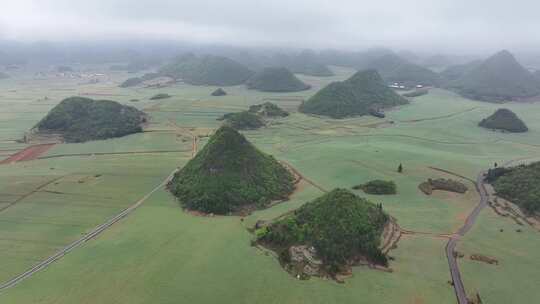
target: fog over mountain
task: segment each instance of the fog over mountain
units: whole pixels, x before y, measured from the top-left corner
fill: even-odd
[[[57,42],[76,41],[160,40],[200,43],[217,43],[238,46],[283,46],[303,48],[327,48],[354,49],[378,46],[419,51],[466,53],[484,53],[502,49],[530,52],[540,46],[540,37],[536,32],[540,24],[537,14],[540,9],[540,2],[533,0],[508,1],[504,0],[419,0],[412,2],[392,0],[371,2],[354,0],[282,0],[266,1],[232,0],[215,1],[207,0],[190,1],[182,0],[95,0],[91,1],[67,0],[20,0],[3,2],[0,12],[0,40],[30,41],[52,41]]]

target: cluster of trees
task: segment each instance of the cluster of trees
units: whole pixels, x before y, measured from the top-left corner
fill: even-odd
[[[166,93],[159,93],[155,95],[154,94],[151,98],[150,96],[150,100],[157,100],[164,99],[172,97],[172,96]]]
[[[245,111],[232,113],[228,113],[217,119],[220,120],[225,120],[224,124],[233,128],[237,130],[250,130],[257,129],[266,125],[264,118],[268,118],[285,117],[289,115],[289,113],[280,108],[276,105],[269,102],[267,102],[262,104],[250,106],[249,110]]]
[[[306,90],[311,87],[301,81],[292,73],[288,69],[281,67],[269,67],[262,70],[253,75],[246,83],[246,84],[249,89],[253,89],[265,92],[294,92]]]
[[[203,149],[177,173],[169,184],[169,189],[179,200],[185,208],[207,213],[222,214],[227,214],[248,206],[263,207],[272,201],[286,198],[294,189],[294,178],[291,173],[276,160],[273,156],[265,154],[252,145],[245,137],[232,128],[224,125],[211,137]]]
[[[376,107],[381,108],[407,104],[408,100],[396,93],[387,86],[378,73],[374,70],[367,70],[358,72],[350,78],[341,82],[334,82],[323,88],[300,106],[300,111],[306,113],[327,116],[334,118],[343,118],[351,116],[369,114],[370,110]]]
[[[312,246],[316,249],[318,256],[322,259],[326,272],[333,275],[343,271],[356,257],[363,256],[368,258],[371,262],[386,266],[388,262],[386,257],[379,249],[381,233],[389,219],[388,215],[382,211],[382,205],[376,205],[344,189],[335,189],[313,201],[305,204],[289,216],[276,222],[265,228],[264,232],[259,234],[259,241],[273,248],[278,248],[282,262],[287,263],[288,253],[288,248],[294,245],[306,244]]]
[[[483,119],[479,124],[479,126],[484,128],[502,130],[510,132],[517,132],[515,133],[523,132],[527,132],[528,128],[526,125],[515,113],[508,109],[498,109],[496,112],[487,118]]]
[[[509,168],[499,168],[491,169],[488,173],[487,179],[493,186],[497,195],[506,199],[518,205],[528,214],[538,214],[540,211],[540,162],[536,162],[528,165],[521,165],[517,167]]]
[[[397,193],[397,187],[394,181],[373,180],[364,184],[358,185],[353,187],[353,189],[358,190],[363,190],[365,193],[377,195],[392,195]]]
[[[265,102],[265,103],[257,105],[251,105],[248,111],[263,117],[286,117],[290,114],[278,106],[270,102]]]
[[[233,128],[237,130],[252,130],[260,128],[264,126],[265,124],[264,120],[258,115],[249,111],[241,111],[243,112],[227,113],[217,120],[224,120],[224,124]]]
[[[141,125],[146,121],[146,117],[144,113],[131,106],[126,106],[113,101],[105,100],[94,100],[89,98],[79,97],[71,97],[62,101],[49,112],[34,128],[40,132],[44,132],[61,133],[66,142],[82,142],[123,136],[143,131]]]

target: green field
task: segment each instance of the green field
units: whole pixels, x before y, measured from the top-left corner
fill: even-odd
[[[260,219],[272,219],[320,195],[321,190],[305,182],[288,202],[255,213],[242,220],[238,217],[197,217],[182,211],[178,203],[164,190],[158,191],[137,210],[101,235],[15,287],[0,294],[0,303],[341,303],[456,303],[444,250],[447,239],[437,235],[455,233],[479,199],[471,182],[465,181],[471,190],[462,195],[439,192],[427,197],[417,189],[419,183],[434,177],[455,178],[429,167],[445,169],[472,179],[495,162],[540,158],[540,104],[505,104],[528,124],[531,132],[519,134],[493,132],[477,126],[478,122],[496,109],[497,105],[467,100],[447,91],[436,90],[388,113],[384,120],[368,117],[335,120],[308,116],[295,111],[302,100],[330,81],[346,79],[354,71],[335,68],[336,76],[328,78],[299,77],[313,86],[312,90],[291,94],[271,94],[247,90],[241,86],[227,88],[228,96],[210,97],[216,87],[196,87],[182,84],[160,89],[121,89],[116,86],[130,76],[116,72],[97,84],[80,84],[81,80],[55,79],[35,80],[28,71],[0,83],[0,150],[21,149],[24,145],[15,142],[61,99],[76,94],[111,99],[145,109],[152,117],[147,132],[113,140],[57,145],[47,152],[44,159],[0,166],[0,208],[23,196],[20,201],[0,213],[0,281],[4,281],[25,270],[141,198],[191,157],[192,142],[189,132],[206,135],[219,126],[217,118],[225,113],[240,111],[268,99],[292,113],[289,117],[277,120],[268,127],[243,133],[260,149],[290,163],[312,182],[326,190],[338,187],[348,188],[374,179],[395,180],[399,194],[391,196],[369,196],[360,191],[355,192],[383,205],[403,229],[426,233],[402,236],[397,249],[390,251],[393,274],[356,266],[353,276],[343,284],[321,279],[299,281],[284,272],[276,259],[249,245],[252,235],[246,230]],[[478,253],[496,257],[501,263],[495,266],[464,259],[459,260],[465,285],[470,293],[478,291],[487,303],[530,303],[530,299],[539,298],[540,266],[538,232],[498,216],[487,207],[471,231],[458,246],[458,250],[469,254]],[[155,101],[147,100],[157,93],[169,93],[173,98]],[[135,154],[94,154],[92,153],[147,152]],[[404,168],[403,175],[395,171],[401,162]]]

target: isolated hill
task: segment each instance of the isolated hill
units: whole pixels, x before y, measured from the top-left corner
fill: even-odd
[[[227,95],[226,91],[222,88],[219,88],[217,89],[213,92],[210,94],[213,96],[223,96]]]
[[[306,90],[311,87],[301,81],[292,73],[288,69],[281,67],[269,67],[262,70],[253,75],[247,82],[246,84],[248,88],[266,92],[294,92]]]
[[[398,82],[408,87],[415,87],[416,85],[433,86],[437,86],[441,84],[441,79],[438,74],[422,66],[409,62],[402,58],[394,54],[388,54],[374,60],[367,65],[367,68],[377,70],[383,79],[388,83]]]
[[[210,56],[199,57],[192,55],[186,55],[177,59],[174,63],[164,66],[160,71],[161,74],[168,76],[177,80],[181,80],[189,84],[196,85],[230,86],[239,85],[243,83],[252,76],[253,72],[243,65],[226,57],[214,56]]]
[[[57,72],[62,73],[72,72],[74,71],[72,67],[68,66],[60,65],[62,66],[58,66],[56,69]]]
[[[478,100],[496,102],[516,100],[523,98],[535,96],[540,94],[540,87],[538,82],[532,74],[517,62],[513,55],[507,51],[501,51],[486,60],[481,64],[466,73],[457,80],[448,85],[449,87],[465,97]]]
[[[0,73],[0,79],[4,79],[9,78],[9,75],[5,73],[1,72]]]
[[[256,114],[262,117],[270,117],[268,118],[277,117],[285,117],[289,115],[289,113],[282,109],[278,106],[270,102],[265,102],[265,103],[257,105],[253,105],[249,107],[249,112]]]
[[[113,101],[105,100],[94,100],[89,98],[79,97],[71,97],[65,99],[52,109],[34,128],[39,132],[60,133],[66,142],[81,142],[118,137],[143,131],[141,126],[146,120],[145,114],[133,107],[123,105]]]
[[[455,81],[459,79],[472,70],[473,70],[477,67],[482,64],[482,60],[478,60],[467,63],[455,65],[450,66],[444,70],[440,73],[441,77],[443,78],[445,82],[450,82]]]
[[[502,130],[510,132],[526,132],[529,130],[525,124],[515,113],[508,109],[498,109],[496,112],[487,118],[483,119],[478,125],[485,128],[493,129]]]
[[[307,203],[288,216],[283,218],[256,232],[260,243],[277,251],[281,261],[285,268],[296,276],[318,275],[322,276],[329,275],[333,277],[338,273],[347,272],[350,268],[359,258],[364,257],[374,264],[387,265],[387,258],[379,249],[382,231],[389,220],[389,216],[383,212],[381,205],[376,205],[365,199],[359,197],[345,189],[335,189],[312,201]],[[306,248],[304,256],[296,254],[301,248]],[[309,259],[302,259],[308,255]]]
[[[273,157],[260,151],[254,146],[242,135],[232,128],[224,125],[212,136],[202,150],[177,173],[169,184],[169,189],[179,200],[185,208],[208,213],[225,214],[246,209],[261,208],[275,200],[286,199],[294,188],[294,179],[290,172]]]
[[[335,82],[330,84],[322,89],[300,106],[299,110],[304,113],[328,116],[334,118],[341,118],[358,115],[365,115],[370,113],[370,111],[398,105],[407,104],[407,100],[396,93],[387,86],[375,70],[365,70],[357,73],[347,80],[340,82]]]

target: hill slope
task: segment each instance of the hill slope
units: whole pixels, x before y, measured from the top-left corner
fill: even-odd
[[[295,92],[309,89],[311,87],[301,81],[286,68],[273,67],[269,68],[266,68],[252,76],[246,83],[249,89],[253,89],[266,92]]]
[[[514,113],[508,109],[498,109],[496,112],[487,118],[483,119],[478,125],[485,128],[503,130],[510,132],[524,132],[528,131],[528,128],[522,120]]]
[[[189,84],[196,85],[230,86],[239,85],[245,82],[254,73],[243,65],[226,57],[212,56],[197,57],[193,56],[183,56],[179,58],[175,62],[164,67],[160,71],[161,74],[171,77],[177,80],[181,80]]]
[[[512,54],[507,51],[501,51],[486,60],[481,64],[470,70],[457,80],[449,84],[449,87],[465,97],[478,100],[496,102],[516,100],[523,98],[535,96],[540,94],[540,86],[535,78],[531,73],[518,63]]]
[[[336,189],[310,202],[306,203],[292,214],[270,225],[257,233],[259,242],[277,251],[281,261],[287,269],[295,275],[334,275],[348,270],[358,257],[365,257],[373,263],[387,265],[387,259],[379,249],[381,234],[389,218],[382,210],[380,205],[376,205],[344,189]],[[301,246],[308,249],[313,246],[314,250],[308,250],[312,258],[302,261],[292,254]],[[312,263],[319,258],[323,263]],[[310,265],[307,271],[305,265]]]
[[[498,195],[516,204],[529,214],[536,214],[540,213],[540,200],[538,199],[540,196],[540,162],[536,162],[528,165],[521,165],[517,167],[509,168],[498,168],[490,171],[491,181],[497,194]],[[491,172],[498,172],[492,175]]]
[[[347,80],[342,82],[335,82],[330,84],[322,89],[300,106],[300,111],[305,113],[328,116],[335,118],[342,118],[357,115],[365,115],[375,108],[383,108],[409,103],[406,99],[402,97],[389,88],[387,86],[376,71],[372,70],[365,70],[357,73]]]
[[[436,73],[422,66],[409,62],[394,54],[388,54],[374,60],[367,65],[367,68],[376,70],[387,83],[392,83],[397,82],[409,87],[415,87],[416,85],[433,86],[437,86],[441,84],[441,77]]]
[[[72,97],[65,99],[52,109],[34,128],[39,132],[46,132],[61,133],[66,142],[82,142],[93,140],[104,139],[123,136],[142,131],[141,124],[146,121],[145,114],[133,107],[122,105],[116,102],[107,100],[94,100],[89,98],[79,97]]]
[[[208,213],[225,214],[246,208],[263,207],[272,201],[287,198],[294,188],[293,177],[286,168],[271,156],[260,151],[255,147],[242,135],[230,127],[223,126],[212,136],[204,148],[175,175],[168,187],[171,191],[187,209],[197,210]]]
[[[1,72],[0,73],[0,79],[10,78],[9,77],[9,75],[5,73]]]

